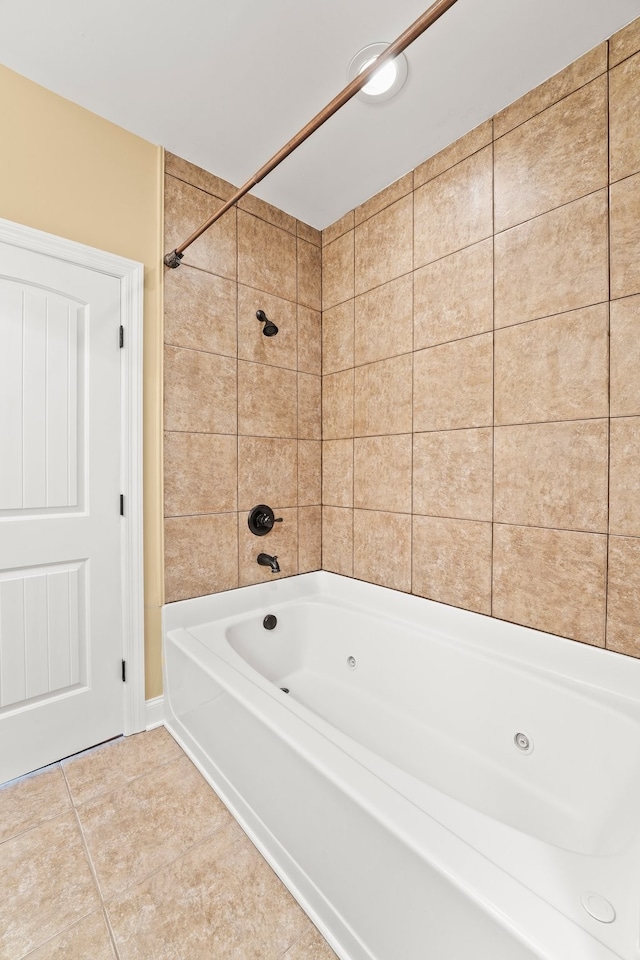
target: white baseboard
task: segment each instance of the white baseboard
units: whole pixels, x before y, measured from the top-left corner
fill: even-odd
[[[146,724],[145,729],[149,730],[164,724],[164,697],[160,696],[155,698],[145,701],[145,716]]]

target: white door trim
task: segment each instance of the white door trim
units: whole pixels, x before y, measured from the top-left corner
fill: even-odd
[[[124,347],[122,351],[121,408],[121,490],[125,498],[125,507],[122,525],[121,552],[123,658],[127,665],[124,699],[123,731],[126,735],[144,730],[146,721],[144,689],[144,620],[142,462],[142,400],[143,264],[0,218],[0,241],[46,255],[120,279],[121,301],[121,321],[124,328]]]

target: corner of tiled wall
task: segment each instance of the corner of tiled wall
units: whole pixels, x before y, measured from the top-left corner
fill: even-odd
[[[637,21],[323,231],[323,568],[631,654],[640,657],[640,615],[635,598],[640,587],[640,66],[640,25]]]
[[[258,552],[278,554],[282,577],[320,568],[321,347],[320,338],[321,233],[254,197],[248,196],[189,248],[179,269],[165,272],[165,578],[167,602],[216,592],[272,578],[271,572],[255,563]],[[168,250],[187,237],[236,188],[183,160],[166,154],[165,237]],[[250,534],[246,520],[251,506],[267,502],[283,520],[263,541]],[[276,337],[265,338],[255,312],[261,308],[280,328]]]

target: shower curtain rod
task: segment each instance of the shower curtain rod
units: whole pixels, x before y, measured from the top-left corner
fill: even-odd
[[[376,58],[374,62],[359,74],[325,107],[262,167],[226,202],[178,247],[164,257],[165,266],[176,269],[180,264],[185,250],[256,185],[270,173],[313,133],[364,87],[373,74],[388,60],[393,58],[402,52],[448,10],[458,0],[437,0]]]

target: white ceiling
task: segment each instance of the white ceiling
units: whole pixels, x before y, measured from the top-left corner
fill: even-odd
[[[54,91],[238,185],[245,181],[345,86],[348,63],[360,48],[373,42],[393,40],[428,7],[429,0],[184,0],[0,0],[0,62]],[[389,102],[373,105],[354,99],[254,190],[257,195],[320,229],[553,74],[640,14],[640,0],[460,0],[407,51],[409,78],[402,92]]]

